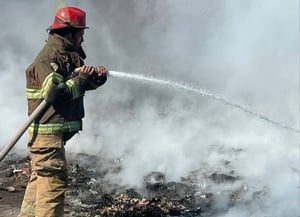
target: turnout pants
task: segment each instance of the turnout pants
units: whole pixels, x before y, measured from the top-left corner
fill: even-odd
[[[67,182],[67,165],[65,157],[65,153],[63,135],[61,134],[42,135],[38,134],[39,135],[30,135],[29,144],[29,150],[31,154],[31,161],[32,173],[26,189],[20,212],[19,217],[64,217],[64,198]]]

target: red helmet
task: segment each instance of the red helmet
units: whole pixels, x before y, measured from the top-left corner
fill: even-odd
[[[86,15],[85,11],[75,7],[63,7],[58,10],[55,15],[53,24],[47,29],[51,30],[63,28],[70,26],[70,27],[84,29],[89,27],[86,27]]]

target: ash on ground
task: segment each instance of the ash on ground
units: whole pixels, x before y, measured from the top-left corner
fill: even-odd
[[[69,166],[69,180],[68,189],[66,193],[66,216],[83,217],[115,216],[120,217],[153,217],[176,216],[181,217],[204,216],[208,217],[213,216],[221,216],[229,209],[239,203],[248,203],[253,200],[259,200],[267,196],[267,190],[263,188],[259,190],[251,190],[232,170],[226,173],[208,172],[201,168],[198,170],[191,171],[187,177],[182,177],[179,182],[168,181],[164,174],[158,171],[154,171],[144,176],[143,188],[136,188],[121,185],[108,179],[106,174],[118,173],[122,168],[122,162],[118,160],[108,160],[92,155],[82,154],[70,155]],[[17,206],[19,206],[25,189],[30,176],[30,158],[21,158],[15,154],[11,154],[1,163],[0,172],[0,200],[2,204],[8,203],[6,199],[7,195],[20,194]],[[223,163],[229,165],[229,161]]]

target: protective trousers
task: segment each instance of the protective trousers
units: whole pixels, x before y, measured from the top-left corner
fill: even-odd
[[[64,217],[64,198],[67,182],[67,165],[65,157],[65,153],[63,136],[60,134],[52,134],[50,135],[30,135],[29,144],[29,150],[31,154],[31,161],[32,173],[26,189],[20,212],[19,217]]]

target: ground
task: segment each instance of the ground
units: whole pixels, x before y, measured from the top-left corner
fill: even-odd
[[[15,192],[9,192],[5,190],[1,190],[0,193],[0,217],[16,217],[18,214],[19,213],[22,200],[24,194],[24,190],[22,190]]]
[[[239,187],[239,177],[235,175],[233,170],[228,174],[213,172],[208,174],[201,169],[193,171],[186,177],[182,177],[181,181],[177,182],[167,182],[164,174],[157,171],[153,171],[144,177],[144,183],[143,187],[137,189],[127,186],[120,185],[107,179],[107,174],[117,173],[122,170],[122,162],[118,161],[112,161],[98,156],[83,154],[74,154],[69,161],[69,180],[68,189],[66,193],[65,208],[65,217],[109,217],[113,216],[120,217],[168,217],[172,216],[183,217],[203,216],[207,217],[220,216],[237,203],[243,202],[243,194],[252,194],[245,185]],[[22,158],[15,154],[11,154],[0,164],[0,217],[16,217],[19,212],[25,189],[30,176],[30,161],[28,157]],[[227,207],[216,208],[215,202],[220,197],[227,198],[228,202]],[[199,183],[205,180],[206,185],[217,186],[219,192],[214,192],[212,188],[203,189]],[[237,188],[220,192],[220,187],[224,184],[237,186]],[[264,191],[253,192],[253,198],[259,198],[264,195]],[[223,164],[226,166],[231,163],[227,161]]]

